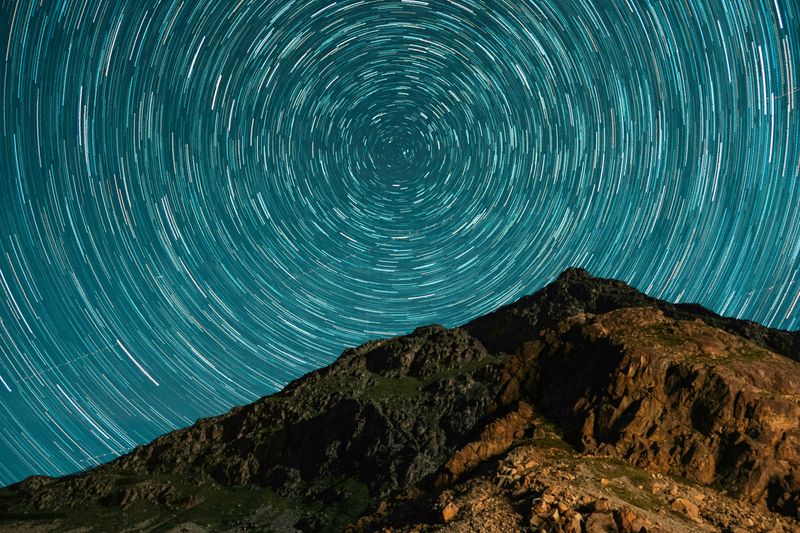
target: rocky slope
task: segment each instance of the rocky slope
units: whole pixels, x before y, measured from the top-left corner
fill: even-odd
[[[57,479],[34,477],[0,492],[0,530],[93,530],[182,531],[229,530],[313,531],[317,530],[580,531],[800,530],[800,334],[769,329],[750,322],[723,318],[695,305],[674,305],[651,298],[618,281],[593,278],[583,270],[570,269],[541,291],[459,328],[423,327],[404,337],[373,342],[345,351],[335,363],[290,384],[284,391],[162,437],[110,463],[81,474]]]

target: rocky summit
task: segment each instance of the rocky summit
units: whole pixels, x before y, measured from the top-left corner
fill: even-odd
[[[697,305],[673,304],[651,298],[619,281],[594,278],[581,269],[569,269],[543,290],[458,328],[422,327],[407,336],[371,342],[345,352],[333,364],[290,383],[283,391],[164,436],[98,468],[63,478],[34,477],[0,491],[0,531],[475,531],[622,532],[687,531],[800,531],[800,333],[774,330],[749,322],[721,317]]]

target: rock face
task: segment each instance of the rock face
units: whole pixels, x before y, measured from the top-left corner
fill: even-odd
[[[474,531],[479,523],[484,530],[609,531],[670,531],[799,528],[800,477],[800,335],[714,315],[701,307],[657,301],[618,281],[593,278],[584,271],[571,268],[543,290],[459,328],[423,327],[404,337],[373,342],[345,351],[335,363],[289,384],[282,392],[159,438],[110,463],[81,474],[57,479],[34,477],[0,492],[0,528],[80,527],[157,529],[315,531],[392,529]]]
[[[649,471],[680,476],[704,485],[724,486],[728,491],[781,513],[797,515],[796,494],[786,494],[780,487],[790,484],[800,465],[800,364],[698,320],[682,321],[666,318],[658,309],[622,309],[601,315],[578,315],[559,324],[531,349],[539,351],[536,367],[539,376],[530,389],[541,409],[556,418],[567,440],[586,452],[622,458]]]

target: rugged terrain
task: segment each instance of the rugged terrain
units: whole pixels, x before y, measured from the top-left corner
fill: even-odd
[[[618,281],[594,278],[582,270],[570,269],[542,290],[459,328],[423,327],[406,336],[373,342],[345,351],[337,361],[290,384],[281,392],[161,437],[104,466],[65,478],[33,477],[0,491],[0,530],[75,531],[298,531],[635,531],[800,531],[800,333],[768,329],[754,323],[724,318],[696,305],[676,305],[651,298]]]

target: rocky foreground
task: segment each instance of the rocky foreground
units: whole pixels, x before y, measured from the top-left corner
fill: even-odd
[[[281,392],[159,438],[106,465],[62,479],[35,477],[0,491],[0,531],[552,531],[581,532],[720,531],[800,531],[800,335],[721,317],[695,305],[674,305],[651,298],[618,281],[593,278],[583,270],[570,269],[543,290],[459,328],[423,327],[406,336],[373,342],[345,351],[336,363],[293,382]]]

